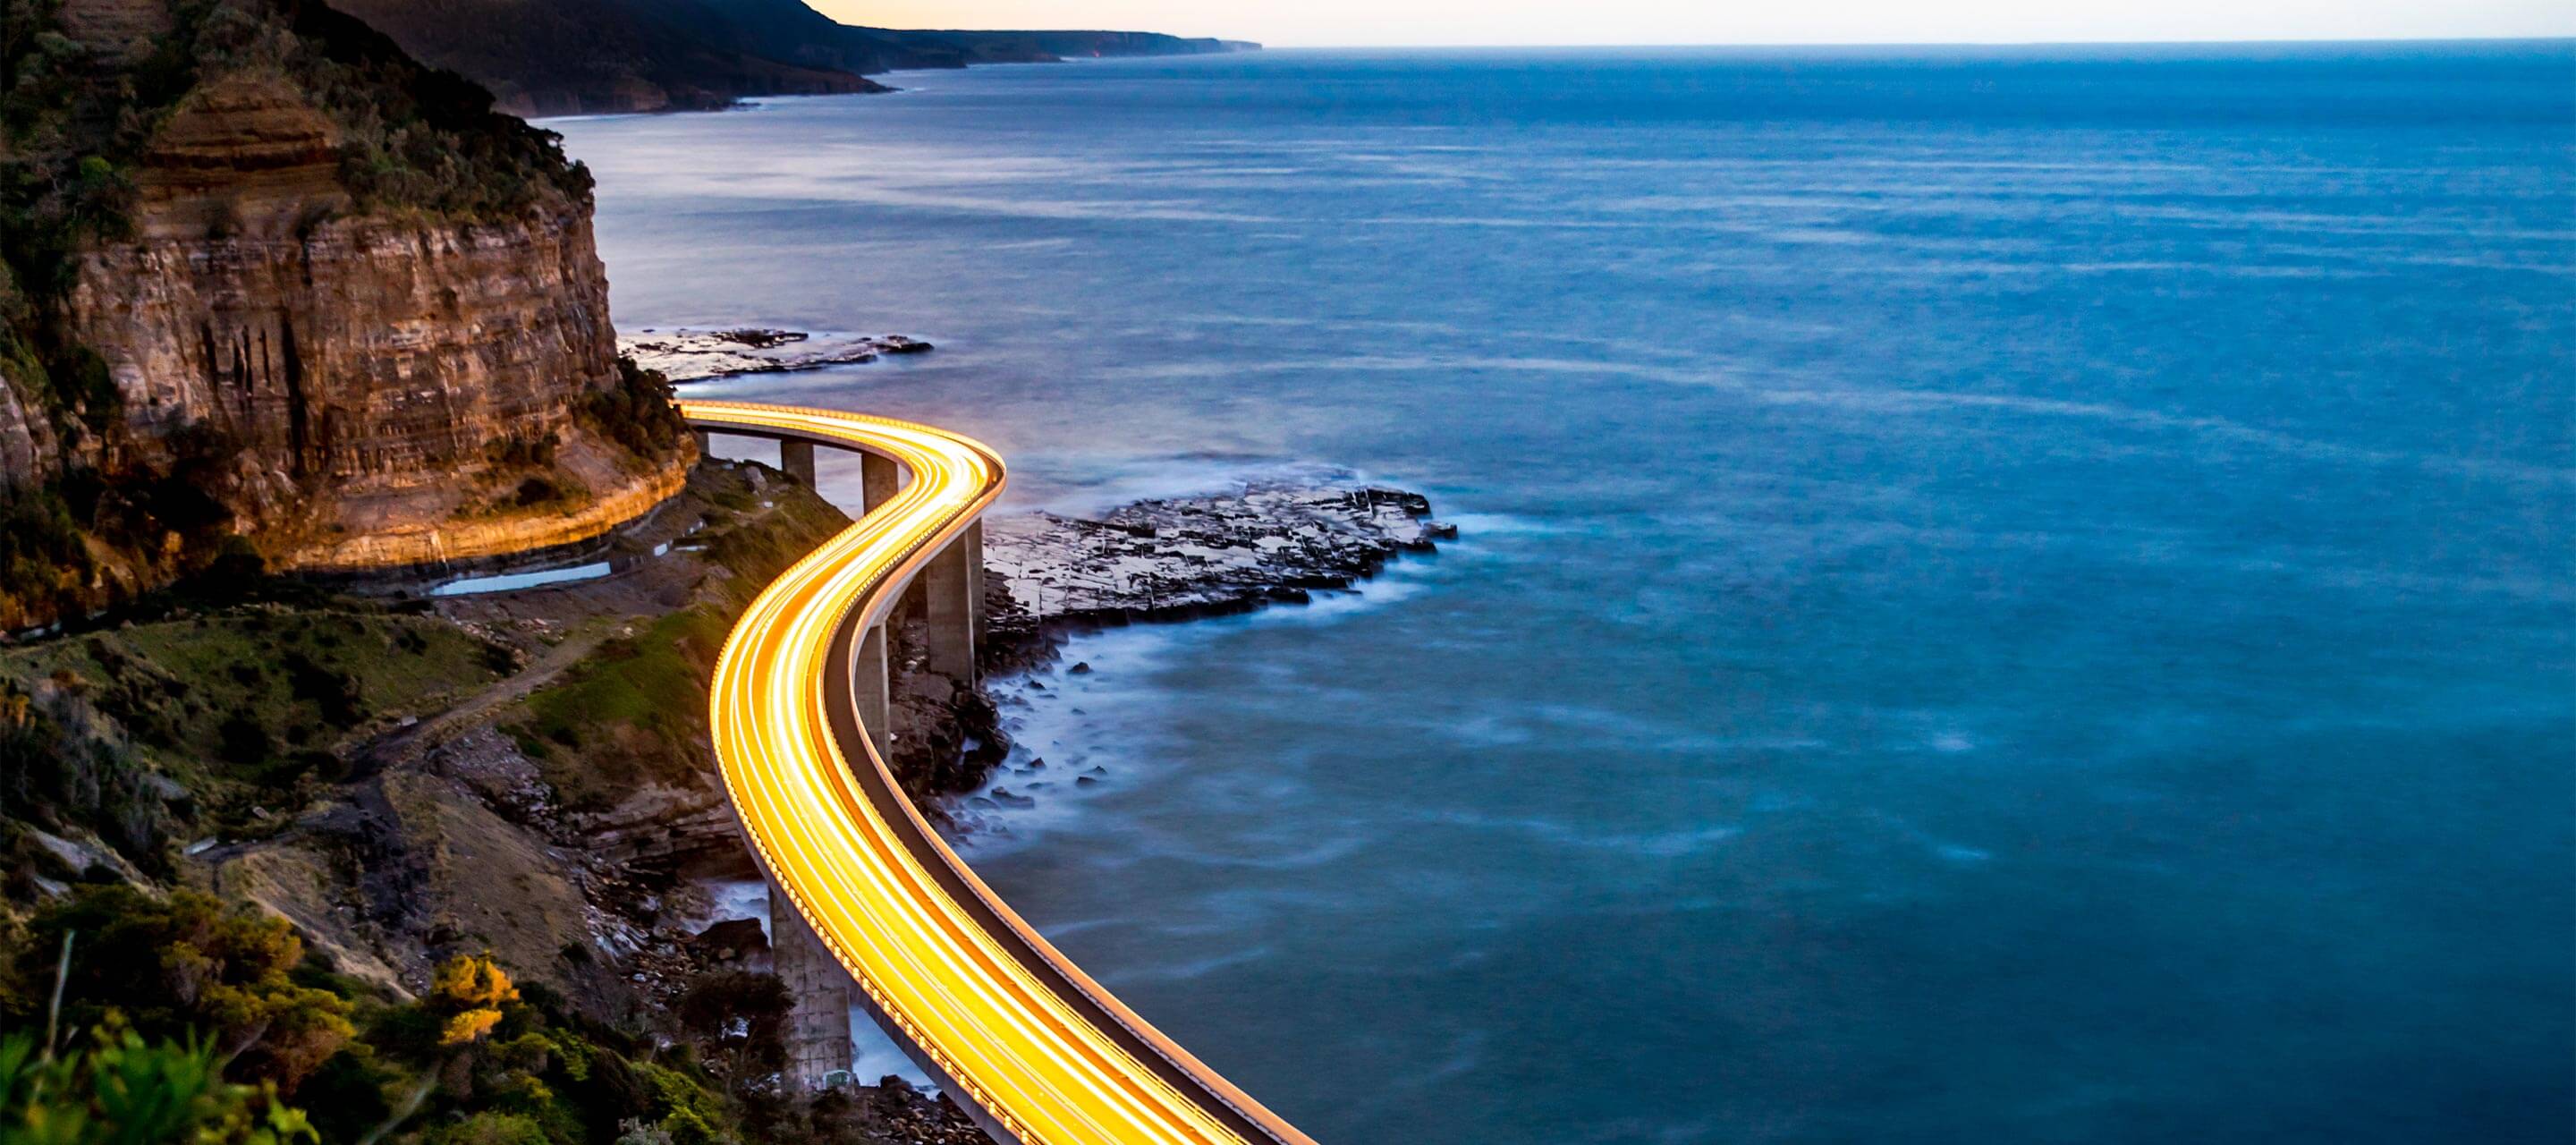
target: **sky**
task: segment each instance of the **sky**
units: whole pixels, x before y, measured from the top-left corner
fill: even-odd
[[[1587,45],[1871,43],[2003,43],[2108,41],[2547,37],[2576,36],[2576,0],[1787,0],[1273,0],[1217,5],[1200,0],[808,0],[843,22],[884,27],[947,28],[1104,28],[1255,40],[1274,46]]]

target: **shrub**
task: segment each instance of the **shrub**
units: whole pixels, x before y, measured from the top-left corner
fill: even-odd
[[[639,367],[630,356],[618,359],[618,379],[616,385],[592,394],[583,411],[583,420],[598,432],[639,457],[658,460],[673,456],[689,429],[674,403],[674,390],[666,375]]]
[[[551,478],[543,476],[530,476],[521,481],[514,494],[514,501],[519,508],[531,508],[559,501],[567,496],[566,490]]]
[[[488,460],[497,465],[512,468],[550,468],[555,464],[560,446],[560,438],[551,432],[541,437],[531,438],[512,436],[489,446],[486,451]]]
[[[483,1040],[503,1019],[502,1004],[517,1001],[520,995],[508,976],[489,956],[458,956],[440,965],[434,973],[431,1004],[446,1014],[438,1044],[449,1047],[467,1045]]]
[[[234,712],[218,728],[218,756],[225,761],[239,765],[250,765],[264,762],[274,753],[275,745],[265,726],[247,712]]]
[[[424,1138],[425,1145],[552,1145],[541,1125],[533,1118],[515,1113],[481,1112],[433,1129]]]
[[[29,927],[30,944],[21,951],[21,980],[42,980],[66,932],[81,934],[82,952],[63,981],[65,1013],[82,1026],[108,1021],[111,1012],[131,1021],[137,1032],[156,1037],[209,1036],[235,1054],[229,1070],[239,1078],[273,1081],[286,1093],[343,1046],[354,1033],[347,1002],[329,991],[298,985],[290,975],[304,955],[303,945],[286,922],[185,889],[157,901],[123,885],[85,889],[40,911]]]
[[[56,826],[71,825],[89,828],[147,873],[166,873],[165,847],[171,818],[166,804],[155,789],[149,768],[126,748],[84,734],[85,707],[59,690],[42,700],[0,684],[0,815]]]
[[[350,673],[325,667],[301,651],[289,651],[281,662],[288,676],[292,693],[297,699],[315,704],[323,720],[334,727],[344,729],[352,727],[365,718],[366,705],[358,684]]]
[[[17,1033],[0,1040],[0,1125],[0,1141],[14,1145],[122,1145],[146,1142],[191,1142],[200,1145],[283,1145],[320,1140],[303,1114],[280,1100],[274,1085],[251,1086],[226,1082],[213,1045],[201,1040],[147,1042],[134,1031],[110,1024],[94,1030],[88,1050],[59,1056],[41,1048],[29,1034]]]

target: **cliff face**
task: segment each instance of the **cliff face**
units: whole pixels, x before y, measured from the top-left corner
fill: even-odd
[[[404,522],[347,520],[356,509],[398,492],[447,489],[488,466],[491,445],[552,439],[582,454],[598,448],[576,417],[577,399],[615,384],[613,333],[607,322],[606,282],[585,213],[566,212],[504,225],[425,225],[368,217],[332,219],[303,234],[203,234],[112,245],[84,255],[68,310],[73,335],[104,358],[123,401],[125,448],[115,466],[172,470],[190,432],[210,433],[233,446],[230,502],[253,529],[277,536],[276,555],[293,565],[307,563],[304,523],[368,533]]]
[[[463,212],[368,200],[351,184],[352,131],[386,131],[333,107],[289,57],[204,72],[135,149],[122,225],[76,244],[59,272],[68,285],[34,309],[34,338],[97,377],[86,392],[21,368],[0,391],[0,475],[19,488],[70,484],[105,486],[80,568],[52,593],[0,590],[0,627],[18,627],[155,586],[204,561],[210,536],[244,538],[274,567],[339,569],[471,557],[591,538],[676,491],[693,448],[649,387],[619,367],[587,194],[525,193],[506,209]],[[95,4],[129,29],[138,0],[67,0],[67,29]]]

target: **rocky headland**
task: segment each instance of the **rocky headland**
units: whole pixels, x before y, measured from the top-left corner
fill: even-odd
[[[497,91],[506,110],[530,116],[719,109],[746,97],[877,92],[892,90],[864,77],[899,69],[954,68],[993,63],[1053,62],[1075,57],[1200,54],[1258,49],[1258,44],[1137,32],[906,30],[842,25],[800,0],[526,0],[338,0],[339,6],[389,33],[420,58],[472,77]]]
[[[418,65],[384,36],[316,0],[41,0],[0,11],[0,619],[0,752],[0,1030],[42,1029],[62,943],[78,940],[61,1006],[67,1048],[127,1028],[181,1059],[193,1044],[252,1100],[302,1107],[329,1141],[849,1141],[890,1145],[973,1139],[963,1115],[900,1084],[804,1101],[777,1082],[775,1023],[787,1002],[759,964],[702,956],[698,871],[744,869],[703,726],[706,679],[727,628],[753,592],[847,520],[803,486],[761,467],[701,463],[662,377],[619,357],[592,230],[589,174],[467,80]],[[605,553],[610,576],[499,595],[419,596],[423,572],[535,549]],[[367,595],[310,573],[396,575]]]
[[[350,569],[482,555],[597,536],[677,491],[694,451],[651,377],[619,362],[593,233],[589,176],[546,134],[492,111],[489,94],[416,64],[381,34],[323,5],[296,0],[58,0],[50,27],[15,30],[35,51],[0,62],[7,89],[6,266],[0,266],[0,474],[16,539],[0,569],[0,630],[113,607],[231,557],[287,568]]]

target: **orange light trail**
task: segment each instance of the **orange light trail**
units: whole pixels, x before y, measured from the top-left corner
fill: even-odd
[[[789,568],[753,601],[728,638],[711,683],[710,721],[722,775],[753,851],[772,880],[889,1023],[995,1123],[1024,1145],[1314,1145],[1307,1138],[1169,1040],[1057,952],[973,874],[905,798],[857,721],[849,690],[830,686],[859,633],[883,619],[912,577],[999,497],[1007,478],[999,456],[974,441],[930,427],[842,412],[748,403],[686,400],[680,410],[699,430],[801,440],[892,457],[913,475],[899,493]]]

